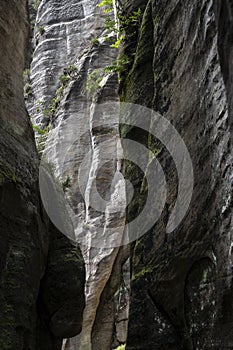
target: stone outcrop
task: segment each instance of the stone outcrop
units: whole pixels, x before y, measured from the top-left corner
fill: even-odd
[[[34,51],[25,91],[27,107],[36,131],[38,149],[43,156],[54,168],[56,177],[63,187],[74,227],[76,238],[81,244],[86,266],[86,307],[84,312],[83,329],[81,335],[63,341],[63,349],[111,349],[113,341],[116,347],[119,343],[114,335],[121,326],[121,340],[126,338],[128,297],[124,296],[127,301],[121,311],[127,315],[121,321],[117,315],[118,300],[114,295],[121,289],[122,277],[121,270],[129,254],[128,249],[109,245],[106,239],[106,233],[109,227],[122,226],[121,233],[124,228],[125,213],[123,208],[119,215],[112,214],[111,209],[114,204],[114,194],[119,183],[118,179],[112,188],[111,184],[119,165],[120,152],[117,115],[110,113],[105,119],[98,110],[98,104],[110,101],[118,101],[118,77],[113,71],[104,69],[113,65],[117,57],[117,50],[110,47],[110,41],[114,42],[115,33],[106,29],[106,16],[97,5],[99,1],[85,1],[67,0],[62,2],[55,0],[42,0],[38,8],[33,41]],[[100,211],[93,208],[95,178],[97,178],[97,189],[105,201]],[[124,199],[124,187],[119,190]],[[80,180],[79,175],[81,167],[83,172]],[[72,300],[77,303],[78,299],[72,296]],[[113,11],[108,14],[113,19]],[[89,158],[84,158],[89,154]]]
[[[44,349],[53,350],[61,348],[61,338],[74,336],[81,331],[83,309],[85,304],[84,297],[84,287],[85,275],[84,264],[80,249],[75,246],[50,223],[43,209],[39,195],[38,172],[39,161],[32,128],[25,106],[23,92],[23,81],[22,76],[28,49],[29,31],[27,4],[27,0],[20,0],[16,2],[1,1],[0,8],[0,117],[1,121],[0,136],[0,213],[0,234],[1,240],[0,251],[1,255],[0,264],[0,348],[4,350],[15,349],[40,350]],[[70,295],[76,295],[78,302],[69,303],[70,311],[65,303]]]
[[[131,266],[131,295],[127,344],[127,350],[157,350],[231,349],[233,345],[232,326],[233,322],[232,251],[232,64],[232,0],[204,1],[122,0],[117,2],[126,36],[121,39],[118,67],[115,61],[119,52],[108,45],[114,41],[115,31],[106,29],[105,15],[97,5],[99,1],[52,0],[32,1],[38,5],[37,14],[30,1],[31,18],[35,25],[32,42],[33,55],[30,69],[24,71],[24,89],[29,117],[24,104],[22,73],[30,58],[27,0],[9,1],[3,0],[0,5],[0,150],[1,237],[0,282],[0,349],[51,350],[107,350],[125,343],[128,320],[129,272]],[[105,113],[100,113],[99,104],[110,101],[119,101],[118,92],[122,101],[130,102],[151,108],[172,123],[186,144],[192,160],[194,173],[194,185],[192,199],[185,218],[171,234],[166,229],[178,192],[179,174],[174,160],[166,145],[140,128],[121,125],[121,136],[141,143],[157,157],[166,176],[167,198],[162,214],[150,231],[131,245],[131,255],[129,263],[129,247],[120,247],[109,242],[106,234],[111,227],[120,226],[119,234],[123,234],[125,219],[124,206],[127,200],[120,172],[122,152],[119,141],[118,122],[110,107]],[[148,194],[147,177],[150,173],[151,156],[148,151],[144,158],[149,160],[145,175],[133,162],[127,161],[122,165],[126,176],[134,186],[134,195],[127,208],[127,222],[132,221],[142,210]],[[122,212],[114,213],[117,196],[121,198]],[[43,177],[49,168],[53,172],[47,184]],[[35,145],[32,125],[35,131],[40,160]],[[83,258],[77,242],[81,244],[86,267],[85,272]],[[102,196],[101,207],[95,207],[99,200],[98,194]],[[116,71],[120,71],[120,87]],[[132,118],[143,118],[135,113]],[[129,237],[136,233],[128,231]],[[112,20],[115,13],[109,12]]]
[[[167,2],[150,0],[146,2],[123,1],[123,14],[128,16],[140,6],[144,11],[139,30],[129,37],[132,28],[127,28],[124,52],[132,61],[128,74],[122,74],[121,94],[122,100],[139,104],[152,108],[170,121],[181,135],[187,146],[192,159],[194,171],[194,186],[192,200],[186,216],[173,233],[166,234],[166,226],[176,199],[178,178],[174,162],[166,149],[158,140],[153,140],[141,130],[121,128],[123,136],[144,143],[148,149],[155,153],[166,174],[168,192],[166,205],[160,219],[149,232],[131,247],[132,276],[128,339],[126,349],[167,349],[230,349],[233,343],[232,330],[232,211],[232,146],[231,141],[232,127],[232,32],[232,1],[171,1]],[[126,164],[126,174],[135,186],[138,196],[130,206],[127,215],[130,220],[140,213],[146,193],[144,176],[133,164]]]

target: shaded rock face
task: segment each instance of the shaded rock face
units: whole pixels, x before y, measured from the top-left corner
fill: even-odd
[[[218,45],[219,57],[223,76],[226,87],[227,94],[230,111],[232,111],[232,97],[231,91],[232,87],[232,33],[232,18],[233,6],[232,1],[223,1],[217,2],[216,0],[214,4],[215,6],[215,16],[219,34],[218,37]],[[231,132],[232,136],[232,128],[233,122],[231,116],[230,120]],[[232,116],[232,112],[228,114]]]
[[[128,130],[122,127],[123,136],[142,142],[150,149],[156,152],[166,175],[168,190],[167,201],[161,217],[152,229],[131,248],[132,279],[131,284],[132,291],[131,296],[127,349],[231,349],[233,344],[232,327],[232,149],[231,141],[232,109],[232,78],[231,1],[208,1],[194,2],[187,0],[183,2],[178,0],[168,2],[151,0],[146,3],[123,1],[123,10],[126,15],[141,6],[144,12],[136,44],[126,40],[124,52],[132,58],[132,67],[121,86],[122,100],[149,106],[171,121],[186,143],[192,159],[195,179],[192,201],[184,220],[173,233],[166,234],[166,225],[176,198],[178,181],[176,169],[171,157],[166,151],[166,145],[161,145],[158,140],[153,140],[140,130],[135,129]],[[142,210],[140,196],[146,195],[142,182],[144,177],[133,164],[126,164],[126,175],[134,184],[139,197],[130,205],[127,216],[131,220]]]
[[[67,238],[61,234],[52,226],[43,210],[39,195],[38,174],[38,157],[31,125],[24,103],[22,76],[27,52],[29,33],[27,2],[22,0],[15,2],[1,1],[0,8],[0,114],[1,121],[0,140],[0,204],[1,208],[0,231],[1,242],[0,249],[1,256],[0,263],[0,346],[2,350],[11,349],[49,349],[53,350],[61,348],[61,338],[75,335],[80,332],[84,305],[84,287],[85,275],[84,264],[80,249],[71,244]],[[73,304],[72,310],[68,313],[63,300],[71,294],[78,296],[79,303]],[[71,255],[67,262],[66,255]]]
[[[37,322],[36,337],[38,349],[56,349],[60,350],[62,345],[62,339],[68,337],[72,337],[80,333],[82,329],[83,312],[85,305],[85,268],[83,259],[80,248],[73,244],[50,223],[49,228],[50,239],[45,271],[42,277],[37,302],[37,307],[39,318]]]
[[[114,334],[119,323],[121,330],[121,338],[125,341],[127,325],[126,316],[121,323],[116,316],[118,301],[115,297],[116,292],[122,288],[122,267],[129,256],[129,250],[107,245],[105,233],[109,227],[114,227],[119,224],[124,227],[125,214],[123,209],[118,215],[112,214],[111,209],[114,204],[114,197],[119,181],[112,188],[111,184],[116,172],[120,167],[119,161],[121,150],[119,141],[117,116],[113,114],[107,115],[108,124],[98,111],[98,104],[110,101],[118,101],[118,78],[116,74],[104,72],[104,68],[111,65],[117,57],[117,50],[112,48],[106,39],[115,36],[106,30],[104,11],[97,6],[99,0],[89,1],[68,0],[63,2],[52,0],[42,0],[38,9],[33,41],[34,51],[28,79],[30,93],[25,89],[28,110],[36,130],[38,149],[55,170],[55,175],[63,186],[73,223],[76,237],[81,244],[86,266],[86,305],[83,321],[83,330],[77,338],[63,340],[63,349],[110,349],[114,340]],[[94,197],[95,179],[97,177],[97,188],[100,195],[105,199],[105,203],[100,211],[92,207]],[[68,300],[72,300],[71,305],[66,305],[68,314],[73,303],[79,303],[79,298],[72,294]],[[125,295],[124,311],[127,316],[128,298]],[[79,178],[80,167],[85,169],[84,175]],[[120,187],[120,194],[124,200],[124,187]],[[97,245],[98,235],[104,238]],[[82,181],[83,191],[78,187]],[[45,131],[42,136],[38,128]],[[116,335],[115,346],[119,345]],[[73,280],[77,278],[74,271]],[[109,15],[113,18],[113,10]],[[84,160],[89,153],[89,158]],[[88,232],[91,227],[92,233]]]

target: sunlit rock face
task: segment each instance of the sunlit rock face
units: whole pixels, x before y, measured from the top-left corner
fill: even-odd
[[[1,1],[0,6],[0,115],[1,122],[0,139],[0,235],[1,239],[0,254],[0,349],[25,349],[35,350],[44,349],[53,350],[61,348],[62,342],[61,338],[73,336],[81,332],[83,310],[85,305],[84,294],[85,273],[84,264],[80,249],[74,245],[52,225],[43,209],[39,194],[38,176],[39,172],[39,159],[35,143],[33,131],[24,101],[23,88],[23,72],[27,55],[29,35],[29,28],[27,8],[27,2],[23,0],[17,1]],[[67,300],[69,295],[74,295],[78,298],[75,303],[67,305]]]
[[[125,218],[125,196],[124,181],[116,176],[121,167],[122,152],[119,140],[118,127],[118,113],[114,114],[111,105],[102,114],[98,109],[98,104],[118,101],[118,75],[111,72],[105,73],[104,68],[110,66],[117,59],[117,50],[110,47],[108,40],[116,34],[106,31],[103,10],[97,7],[98,1],[69,1],[42,0],[38,9],[33,41],[34,47],[33,59],[30,68],[29,93],[25,90],[28,110],[36,130],[37,143],[40,153],[44,152],[42,158],[52,165],[57,180],[63,188],[70,218],[75,231],[75,238],[81,244],[86,266],[86,307],[84,313],[82,333],[77,337],[63,341],[63,349],[111,349],[113,341],[116,346],[120,343],[114,335],[117,327],[121,327],[120,338],[124,342],[126,337],[128,296],[123,296],[127,302],[124,307],[126,317],[121,321],[117,315],[116,308],[119,302],[119,298],[114,297],[117,291],[121,290],[122,276],[128,274],[123,273],[122,268],[129,255],[128,248],[119,248],[119,244],[110,241],[107,237],[108,228],[119,227],[118,234],[120,238],[123,233]],[[97,192],[103,199],[102,207],[96,208],[94,204],[98,202]],[[117,206],[117,214],[113,210],[116,205],[116,196],[120,198],[121,204]],[[43,135],[38,131],[38,127],[45,131]],[[69,225],[62,225],[65,231]],[[109,15],[113,18],[113,10]]]
[[[132,290],[129,319],[129,329],[126,350],[139,349],[230,349],[233,343],[232,322],[233,293],[232,284],[232,149],[231,139],[232,127],[232,17],[232,1],[226,1],[150,1],[127,1],[123,2],[126,16],[141,7],[144,11],[139,30],[132,41],[126,34],[125,53],[131,57],[132,69],[121,86],[122,100],[141,104],[152,108],[171,121],[186,143],[192,159],[194,172],[194,186],[191,204],[183,221],[171,234],[166,233],[166,226],[176,199],[178,178],[174,162],[166,151],[166,146],[138,130],[122,131],[127,136],[145,144],[151,151],[156,153],[166,175],[168,193],[166,205],[160,219],[150,231],[132,249],[131,263],[133,268],[131,286]],[[139,194],[143,196],[144,174],[139,173],[136,167],[126,164],[126,173],[135,185]],[[128,219],[132,219],[141,209],[140,195],[128,209]]]

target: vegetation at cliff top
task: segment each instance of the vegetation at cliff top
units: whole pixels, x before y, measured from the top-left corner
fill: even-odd
[[[134,28],[140,24],[142,16],[142,11],[139,7],[137,10],[132,12],[132,14],[126,17],[118,12],[117,16],[117,20],[113,20],[110,16],[106,16],[105,25],[106,29],[108,33],[115,33],[116,38],[114,43],[111,43],[110,46],[111,48],[118,49],[123,42],[125,38],[125,31],[130,27]],[[105,68],[105,73],[109,73],[111,72],[115,73],[119,73],[127,70],[130,59],[125,54],[121,54],[116,61],[115,61],[109,66]],[[103,13],[109,13],[113,8],[113,0],[103,0],[96,6],[100,7],[104,7]],[[133,28],[133,36],[136,32],[136,27],[135,30]],[[106,37],[107,40],[110,39]]]

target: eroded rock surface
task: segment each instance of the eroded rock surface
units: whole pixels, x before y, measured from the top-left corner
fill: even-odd
[[[129,251],[107,243],[106,234],[108,228],[120,225],[119,233],[123,234],[125,215],[123,206],[118,215],[112,214],[117,190],[124,201],[124,188],[114,175],[120,167],[121,150],[119,141],[117,116],[109,110],[102,115],[98,110],[98,104],[110,101],[118,101],[118,75],[104,69],[112,64],[117,59],[117,50],[112,48],[107,40],[112,38],[116,35],[106,30],[104,11],[96,6],[100,1],[68,1],[42,0],[38,9],[34,35],[34,51],[28,81],[30,89],[25,91],[27,99],[27,107],[36,131],[38,148],[55,170],[55,175],[63,187],[75,230],[76,237],[81,244],[86,266],[86,305],[83,322],[83,330],[80,336],[64,341],[62,349],[110,349],[113,344],[116,321],[116,300],[114,296],[121,284],[121,267],[127,259]],[[104,205],[98,210],[93,206],[95,179],[97,177],[97,190],[104,199]],[[127,325],[124,321],[121,332],[124,339]],[[84,171],[79,179],[80,167]],[[113,18],[113,12],[108,14]],[[112,186],[113,178],[116,183]],[[128,303],[124,306],[127,311]]]
[[[1,254],[0,265],[0,349],[5,350],[16,349],[39,350],[46,349],[51,350],[60,349],[63,336],[69,337],[79,333],[81,329],[84,300],[84,287],[85,275],[84,264],[80,249],[75,247],[66,237],[62,235],[50,224],[41,204],[39,193],[38,174],[39,161],[32,128],[25,106],[23,92],[23,71],[27,54],[29,35],[29,29],[27,7],[27,1],[21,0],[16,2],[2,1],[0,5],[0,117],[1,121],[0,136],[0,191],[1,205],[0,234],[1,239],[0,250]],[[79,301],[71,306],[71,312],[67,313],[67,308],[64,309],[64,298],[72,293],[79,296]],[[69,261],[65,260],[67,255],[70,255]]]
[[[182,222],[173,233],[166,234],[166,226],[176,198],[178,177],[175,166],[164,145],[139,130],[122,128],[123,135],[143,143],[157,155],[166,175],[168,190],[167,202],[160,219],[151,230],[132,247],[132,288],[127,349],[131,350],[136,349],[231,349],[233,344],[232,329],[232,176],[232,146],[231,141],[232,107],[231,17],[232,1],[204,1],[198,2],[188,1],[147,1],[138,35],[137,43],[126,39],[124,52],[132,58],[133,63],[130,71],[121,87],[122,100],[151,107],[172,122],[186,143],[192,159],[195,179],[192,200],[186,216]],[[141,185],[144,176],[133,164],[126,164],[126,174],[135,185],[138,196],[128,209],[128,219],[132,219],[140,212],[143,201],[140,196],[146,196],[145,186]],[[124,9],[126,15],[146,3],[137,2],[123,1]]]

